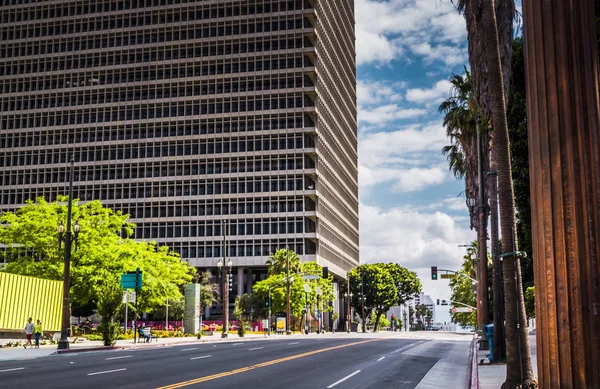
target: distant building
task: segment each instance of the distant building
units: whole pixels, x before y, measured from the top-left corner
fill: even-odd
[[[130,215],[137,227],[133,238],[168,245],[192,266],[216,273],[217,260],[226,256],[233,261],[233,290],[230,297],[251,291],[254,283],[266,277],[266,257],[279,248],[290,247],[305,261],[317,261],[339,280],[359,264],[359,241],[355,21],[353,0],[121,1],[106,0],[80,1],[0,0],[0,211],[14,211],[27,200],[42,196],[51,202],[68,190],[70,156],[75,156],[74,196],[83,201],[100,200],[108,207]]]
[[[432,313],[432,323],[436,321],[435,310],[435,304],[431,297],[423,292],[422,292],[412,300],[407,303],[408,306],[411,306],[415,311],[416,306],[422,304],[426,306]]]

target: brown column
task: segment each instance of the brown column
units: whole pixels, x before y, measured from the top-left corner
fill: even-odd
[[[593,0],[525,0],[523,4],[525,33],[525,54],[527,78],[530,171],[537,330],[537,355],[540,388],[600,388],[600,382],[600,217],[600,168],[598,62],[594,5]]]

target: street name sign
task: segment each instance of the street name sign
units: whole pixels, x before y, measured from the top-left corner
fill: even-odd
[[[442,279],[451,279],[453,276],[453,274],[441,274],[440,277]]]
[[[456,308],[452,308],[452,312],[455,313],[470,313],[474,310],[472,308],[468,307],[454,307]]]
[[[140,271],[140,273],[136,275],[135,273],[131,274],[121,274],[121,288],[124,289],[132,289],[141,290],[143,284],[142,279],[142,274]],[[137,279],[137,283],[136,285],[136,281]]]

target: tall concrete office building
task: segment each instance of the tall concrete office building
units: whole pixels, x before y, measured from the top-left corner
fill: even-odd
[[[239,294],[264,275],[265,258],[277,248],[290,247],[306,261],[316,260],[339,276],[358,264],[359,255],[354,12],[353,0],[0,0],[0,209],[13,211],[27,200],[42,196],[49,200],[67,192],[69,157],[75,155],[74,195],[83,201],[99,199],[107,206],[128,213],[137,225],[135,239],[152,240],[171,247],[193,266],[213,269],[223,254],[223,236],[226,231],[227,254],[238,271],[234,281]],[[262,274],[252,272],[262,266]]]

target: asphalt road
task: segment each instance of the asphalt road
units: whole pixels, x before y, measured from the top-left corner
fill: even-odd
[[[227,388],[362,388],[416,388],[427,374],[430,383],[435,372],[434,365],[439,370],[444,356],[456,359],[457,345],[452,342],[421,339],[381,338],[352,336],[324,338],[282,338],[275,340],[236,341],[155,348],[56,355],[33,360],[0,362],[0,388],[80,388],[84,389],[103,388]],[[459,366],[464,366],[464,372],[453,372],[459,375],[468,375],[468,351],[463,355],[461,343]],[[446,381],[444,388],[464,388],[464,382],[457,387]],[[445,350],[454,350],[454,356],[445,355]]]

